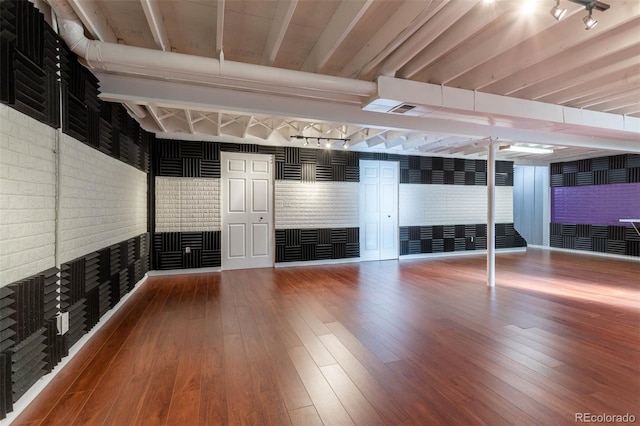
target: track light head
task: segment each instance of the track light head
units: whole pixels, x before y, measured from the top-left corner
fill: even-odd
[[[346,140],[343,144],[343,148],[346,149],[348,149],[349,145],[347,141]]]
[[[550,10],[550,14],[557,20],[559,21],[566,15],[567,9],[560,8],[560,0],[556,0],[556,5]]]
[[[588,15],[583,18],[583,21],[585,25],[585,30],[589,30],[596,26],[598,22],[598,21],[593,18],[592,15],[592,9],[588,9],[589,13]]]

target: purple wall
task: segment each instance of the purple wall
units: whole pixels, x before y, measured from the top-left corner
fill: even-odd
[[[624,184],[597,185],[566,187],[551,187],[551,223],[606,225],[631,225],[618,223],[620,218],[626,218],[640,219],[640,183],[628,183]]]

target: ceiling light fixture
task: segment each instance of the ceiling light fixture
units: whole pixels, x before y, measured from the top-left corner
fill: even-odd
[[[520,145],[508,145],[504,146],[500,146],[499,151],[510,151],[526,153],[537,154],[551,154],[554,152],[552,148],[548,148],[536,147]]]
[[[567,9],[560,8],[560,0],[556,0],[556,5],[550,10],[550,14],[557,20],[559,21],[566,15]]]
[[[588,15],[583,18],[583,21],[585,25],[585,30],[589,30],[596,26],[598,22],[598,21],[593,18],[592,15],[592,8],[588,8]]]
[[[319,148],[321,147],[321,142],[325,140],[325,147],[329,149],[334,142],[343,142],[343,148],[347,149],[349,146],[348,142],[351,140],[348,138],[335,138],[313,137],[309,137],[301,135],[296,135],[291,137],[291,139],[295,139],[302,140],[303,146],[307,146],[311,142],[316,141],[316,147]]]

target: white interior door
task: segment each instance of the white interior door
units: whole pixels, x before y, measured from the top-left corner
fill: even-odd
[[[398,191],[399,175],[397,162],[391,162],[367,160],[360,160],[360,256],[362,260],[377,260],[394,259],[398,257]]]
[[[222,152],[221,157],[221,177],[222,269],[247,269],[273,266],[273,164],[272,157],[267,155]]]

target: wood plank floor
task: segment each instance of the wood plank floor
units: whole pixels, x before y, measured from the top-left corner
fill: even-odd
[[[186,276],[150,277],[26,410],[15,420],[14,425],[250,425],[381,424],[536,425],[575,424],[575,413],[622,415],[628,412],[640,420],[640,262],[530,249],[525,253],[499,254],[495,290],[485,287],[484,256],[234,271]]]

